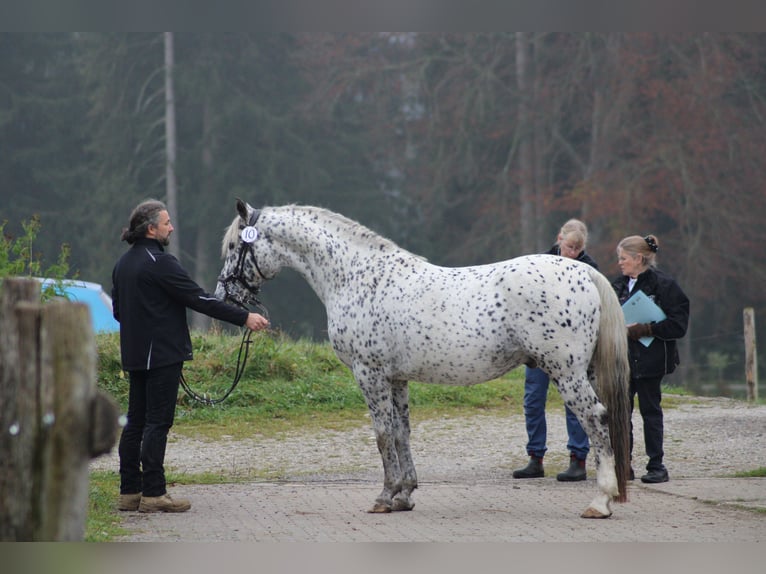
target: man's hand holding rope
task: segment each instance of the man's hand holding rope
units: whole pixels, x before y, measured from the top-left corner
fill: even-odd
[[[269,322],[262,314],[250,312],[246,321],[245,326],[249,328],[252,331],[256,331],[265,329],[269,327]]]

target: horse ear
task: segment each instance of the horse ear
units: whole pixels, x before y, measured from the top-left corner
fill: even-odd
[[[242,218],[247,221],[248,218],[247,205],[242,199],[236,197],[236,205],[237,211]]]

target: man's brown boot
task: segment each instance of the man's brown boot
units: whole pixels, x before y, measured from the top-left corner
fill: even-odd
[[[183,499],[174,500],[168,493],[157,497],[149,497],[143,496],[140,501],[138,511],[143,513],[162,512],[167,512],[178,513],[188,511],[192,504],[187,500]]]
[[[529,462],[527,466],[521,469],[514,470],[512,474],[513,478],[540,478],[544,477],[543,459],[540,457],[530,456]]]
[[[120,494],[118,504],[118,510],[123,511],[135,511],[139,509],[139,505],[142,497],[141,493],[134,493],[130,494]]]

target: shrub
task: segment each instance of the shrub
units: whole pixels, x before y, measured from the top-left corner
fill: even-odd
[[[15,238],[5,233],[6,221],[0,222],[0,287],[5,277],[27,276],[32,277],[47,277],[59,280],[64,279],[69,271],[69,264],[70,248],[68,244],[62,244],[56,263],[43,270],[39,254],[34,251],[34,243],[39,233],[41,226],[39,216],[33,216],[29,221],[21,222],[24,233],[21,237]],[[42,294],[43,301],[48,299],[63,291],[54,284],[43,289]]]

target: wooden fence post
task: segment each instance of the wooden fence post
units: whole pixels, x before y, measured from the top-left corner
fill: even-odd
[[[20,385],[21,377],[18,353],[20,347],[18,322],[14,310],[19,301],[40,300],[40,285],[35,281],[14,281],[5,279],[0,290],[0,461],[0,541],[32,539],[30,512],[31,484],[29,473],[32,463],[36,434],[23,416],[33,410],[28,404],[35,401],[34,397],[27,396],[35,389]],[[26,474],[26,480],[16,478]]]
[[[0,291],[0,459],[3,463],[0,469],[0,541],[76,541],[84,538],[88,498],[89,460],[112,449],[117,437],[119,409],[115,401],[107,394],[97,389],[97,363],[95,337],[86,304],[62,301],[40,304],[40,285],[36,280],[5,278]]]
[[[744,327],[745,353],[745,369],[747,392],[747,399],[750,401],[758,401],[758,380],[757,357],[757,351],[754,308],[750,307],[744,309],[743,313]]]

